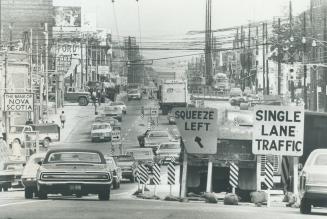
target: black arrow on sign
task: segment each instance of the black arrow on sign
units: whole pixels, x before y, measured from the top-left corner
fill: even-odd
[[[200,137],[196,136],[194,140],[199,146],[200,148],[204,148],[203,144],[201,143],[202,139]]]

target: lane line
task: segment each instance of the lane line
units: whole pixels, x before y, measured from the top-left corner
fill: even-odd
[[[48,200],[36,200],[34,201],[30,201],[16,202],[4,204],[1,204],[0,207],[4,207],[16,205],[26,204],[30,203],[41,202],[43,201],[44,202]]]

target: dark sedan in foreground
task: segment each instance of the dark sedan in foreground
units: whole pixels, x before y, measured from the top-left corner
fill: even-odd
[[[102,153],[96,150],[74,149],[54,149],[48,151],[42,164],[37,173],[37,182],[38,194],[40,199],[47,199],[48,194],[76,195],[78,198],[90,194],[97,194],[100,200],[110,200],[110,189],[112,181],[112,177],[105,159]]]

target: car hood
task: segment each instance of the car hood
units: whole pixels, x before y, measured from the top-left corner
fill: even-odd
[[[129,167],[133,166],[134,162],[132,161],[128,161],[124,162],[117,162],[118,166],[121,167]]]
[[[23,170],[1,170],[0,172],[0,176],[15,175],[22,175]]]
[[[52,171],[59,172],[86,172],[91,171],[91,172],[95,171],[96,172],[109,170],[108,169],[106,165],[107,164],[98,164],[78,163],[55,163],[57,164],[52,163],[50,164],[43,164],[39,169],[39,171],[44,172],[54,172]]]

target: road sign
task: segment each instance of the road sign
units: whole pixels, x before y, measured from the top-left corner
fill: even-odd
[[[274,184],[273,179],[273,165],[269,162],[268,161],[265,165],[265,183],[268,189],[272,189]]]
[[[175,167],[173,162],[169,162],[168,165],[168,184],[170,185],[174,185],[175,183]]]
[[[120,130],[113,130],[111,134],[111,141],[114,142],[120,142],[121,140],[121,134]]]
[[[33,112],[34,106],[34,97],[33,93],[5,93],[4,96],[4,111],[11,112]]]
[[[207,108],[176,108],[173,112],[175,117],[176,124],[182,136],[187,153],[196,154],[215,154],[217,151],[217,131],[218,127],[217,116],[217,109]]]
[[[302,156],[303,152],[304,119],[304,108],[299,106],[294,107],[288,106],[278,106],[256,105],[254,109],[254,121],[252,143],[252,150],[253,154],[264,155],[272,155],[295,156]]]
[[[158,117],[159,113],[159,109],[157,108],[150,108],[150,113],[151,117]]]
[[[237,165],[235,163],[231,162],[230,165],[230,174],[229,181],[230,185],[234,188],[237,188],[238,186],[238,179],[239,169]]]

